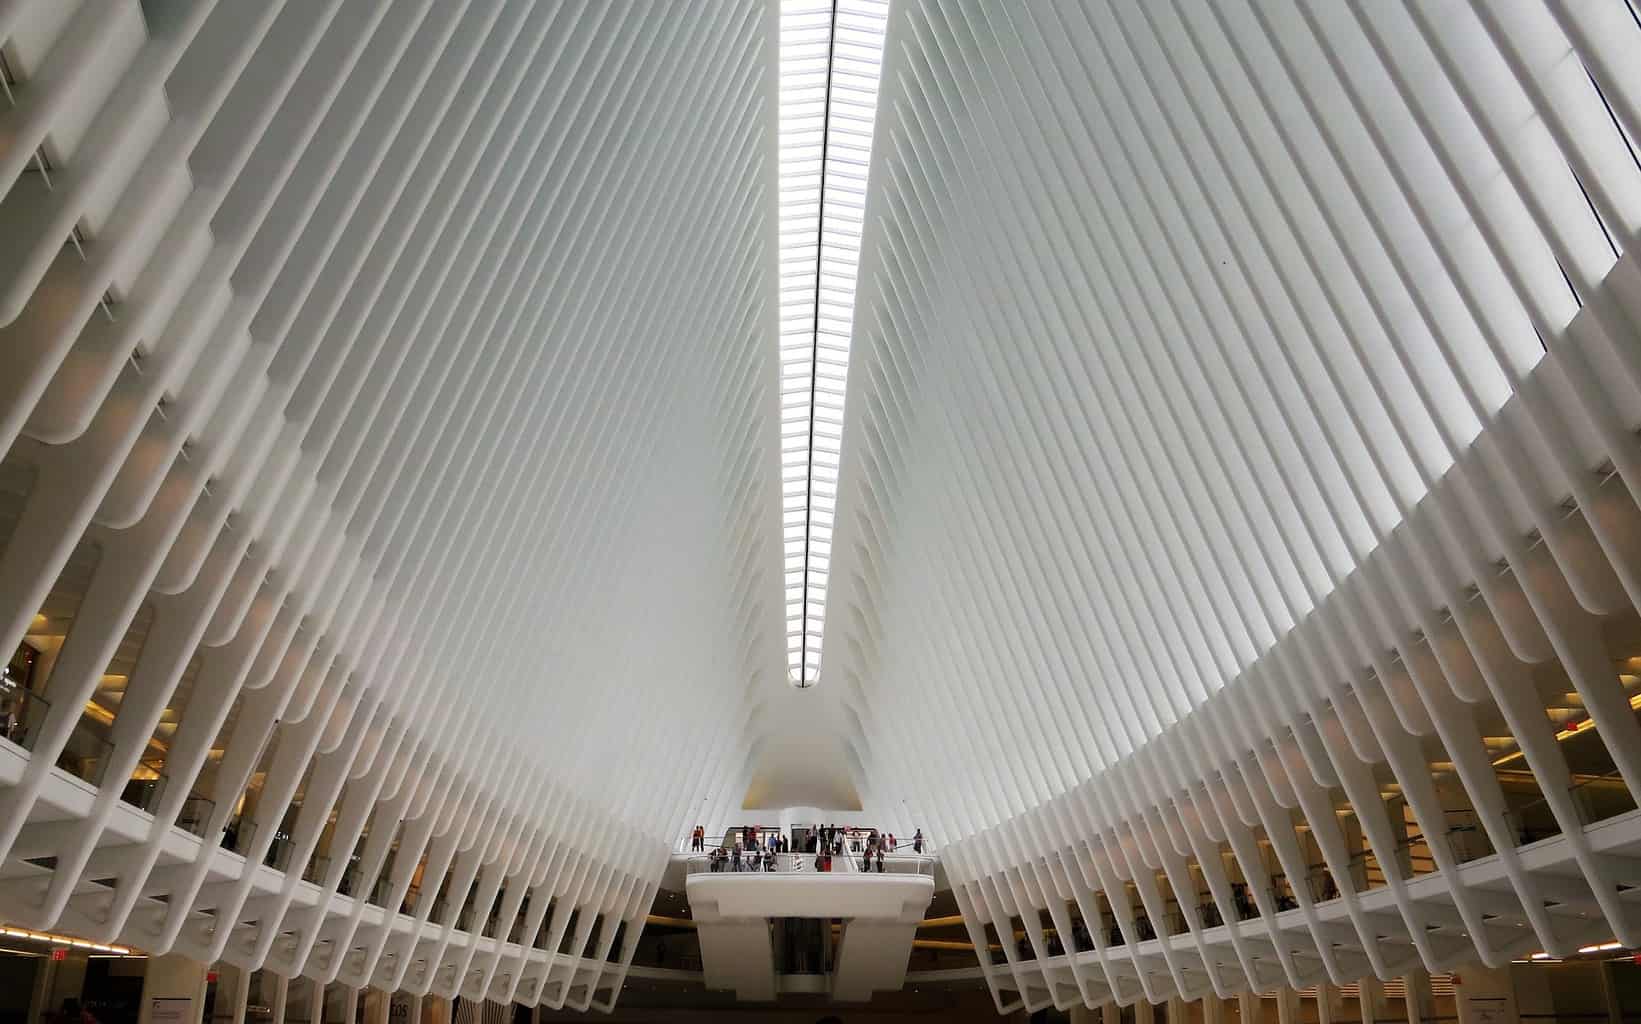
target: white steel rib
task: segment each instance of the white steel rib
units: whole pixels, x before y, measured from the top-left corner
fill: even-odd
[[[1212,4],[1142,0],[0,0],[0,648],[0,921],[331,984],[579,1009],[613,1007],[679,838],[699,821],[715,835],[764,809],[835,803],[855,820],[933,839],[987,981],[1000,1011],[1297,989],[1641,940],[1641,256],[1641,12],[1633,0],[1221,0]]]
[[[150,949],[386,988],[577,1006],[612,1002],[678,828],[701,812],[721,819],[741,796],[748,682],[781,673],[776,462],[774,12],[757,0],[696,5],[508,0],[34,0],[0,6],[9,98],[0,159],[1,450],[6,451],[0,641],[30,646],[33,697],[17,736],[29,752],[0,787],[4,914]],[[90,783],[89,807],[52,806],[62,764]],[[523,946],[478,934],[493,903]],[[88,700],[113,720],[93,736],[81,722]],[[178,841],[178,817],[211,841]],[[133,798],[156,824],[131,829]]]

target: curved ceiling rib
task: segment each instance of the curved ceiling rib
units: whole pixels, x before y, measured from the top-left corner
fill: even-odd
[[[894,0],[0,0],[0,865],[0,920],[342,987],[608,1010],[622,986],[680,835],[786,809],[931,836],[991,992],[1001,1010],[1202,998],[1331,984],[1641,940],[1641,253],[1641,15],[1634,0]]]
[[[827,684],[847,695],[867,810],[932,829],[976,942],[1020,930],[1074,898],[1099,947],[1061,979],[1090,1002],[1356,977],[1402,959],[1503,955],[1479,917],[1504,912],[1462,895],[1449,808],[1474,808],[1497,849],[1517,846],[1502,809],[1529,802],[1496,780],[1481,752],[1530,769],[1553,803],[1571,783],[1637,775],[1636,558],[1641,372],[1634,244],[1641,221],[1641,165],[1636,156],[1641,27],[1626,4],[1371,2],[897,2],[889,21],[859,272],[828,603]],[[1275,913],[1441,869],[1462,919],[1442,931],[1353,936],[1349,954]],[[982,965],[997,992],[1062,1003],[1050,969],[1019,961],[1005,940],[1006,963]],[[1247,965],[1200,908],[1248,920],[1294,961]],[[1543,725],[1562,737],[1586,705],[1602,718],[1596,750],[1570,772]],[[1567,945],[1519,878],[1510,941]],[[1398,887],[1394,898],[1409,922],[1425,911]],[[1631,927],[1609,901],[1601,927]],[[1590,891],[1610,892],[1610,878],[1588,869]]]
[[[25,865],[29,919],[139,938],[140,947],[361,985],[586,1006],[594,988],[619,988],[625,958],[564,958],[517,945],[480,952],[478,930],[455,919],[463,900],[528,913],[556,949],[575,907],[581,940],[635,939],[684,820],[731,818],[746,787],[748,688],[781,674],[776,463],[776,13],[762,0],[658,5],[627,0],[22,0],[0,6],[7,97],[0,100],[0,335],[0,647],[30,666],[26,769],[0,786],[0,855],[51,858],[55,872]],[[40,795],[59,763],[88,778],[97,802],[71,825]],[[188,850],[128,831],[133,802],[209,837]],[[255,888],[261,863],[291,871],[278,893]]]

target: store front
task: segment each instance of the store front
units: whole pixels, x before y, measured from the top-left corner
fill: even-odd
[[[0,928],[0,1024],[137,1024],[148,959],[143,954],[120,947],[97,944],[80,939],[6,927]]]

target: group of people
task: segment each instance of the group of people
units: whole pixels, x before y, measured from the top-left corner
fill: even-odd
[[[730,830],[735,836],[732,846],[713,846],[708,856],[710,871],[776,871],[778,867],[778,856],[791,852],[791,840],[776,829],[768,829],[758,826],[744,826]],[[691,851],[705,850],[705,826],[697,825],[691,833]]]
[[[735,846],[745,852],[758,851],[762,852],[785,853],[791,852],[791,841],[777,829],[765,828],[761,826],[751,825],[728,830],[736,837]],[[704,826],[698,824],[691,832],[691,852],[700,852],[704,850],[706,838],[706,831]]]
[[[885,872],[885,854],[898,852],[898,839],[893,833],[881,832],[874,828],[865,831],[864,841],[854,834],[861,830],[841,829],[834,825],[817,825],[809,831],[807,851],[815,854],[815,870],[820,871],[832,871],[832,857],[857,853],[862,855],[860,871],[870,872],[874,865],[879,873]],[[920,828],[912,839],[914,852],[921,854],[925,844]]]
[[[774,848],[756,849],[745,849],[739,838],[731,848],[714,847],[708,856],[709,870],[713,872],[730,871],[736,872],[749,871],[760,871],[773,872],[777,870],[777,852]]]
[[[871,872],[875,856],[876,869],[880,873],[885,871],[885,853],[895,851],[896,841],[892,833],[879,834],[876,829],[871,829],[867,837],[861,867],[863,872]]]
[[[894,834],[887,832],[881,833],[874,828],[868,830],[816,824],[810,827],[806,852],[839,855],[847,852],[875,854],[898,852],[898,839]],[[913,852],[923,854],[925,841],[919,828],[912,839]],[[861,838],[861,832],[865,833],[864,843]]]
[[[809,829],[804,846],[806,852],[814,855],[814,870],[825,872],[833,871],[833,857],[856,855],[861,857],[860,870],[885,872],[885,855],[898,852],[898,838],[891,832],[816,824]],[[728,830],[735,837],[732,845],[715,846],[708,853],[709,870],[713,872],[772,871],[779,870],[779,855],[792,852],[793,840],[778,829],[749,825]],[[706,851],[706,829],[698,824],[691,832],[690,845],[692,852]],[[911,840],[913,851],[922,855],[926,842],[919,828]]]

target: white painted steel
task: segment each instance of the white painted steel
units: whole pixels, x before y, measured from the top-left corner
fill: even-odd
[[[1576,946],[1588,935],[1641,943],[1641,923],[1626,895],[1641,879],[1633,851],[1591,852],[1581,805],[1596,786],[1622,810],[1641,782],[1640,661],[1641,297],[1634,242],[1641,219],[1640,23],[1633,3],[1387,3],[906,0],[891,7],[856,298],[825,654],[826,678],[847,706],[867,820],[925,826],[939,847],[976,945],[1023,928],[1035,953],[981,961],[1001,1010],[1294,986]],[[1522,854],[1521,785],[1542,786],[1540,813],[1577,851],[1559,875]],[[1556,730],[1587,713],[1610,758],[1603,773],[1570,769]],[[1461,881],[1466,839],[1496,851],[1501,883],[1482,894]],[[1064,938],[1081,918],[1095,947],[1045,973],[1047,928]],[[1428,874],[1445,882],[1435,905],[1409,892]]]
[[[1640,14],[1632,0],[1150,3],[1143,0],[840,0],[840,17],[882,18],[881,79],[835,107],[835,141],[871,164],[828,171],[827,225],[796,165],[818,123],[783,109],[781,6],[772,0],[0,0],[0,649],[27,643],[36,699],[9,692],[0,757],[0,917],[148,949],[346,984],[584,1008],[612,1004],[675,839],[698,821],[718,833],[757,806],[866,804],[859,821],[933,839],[975,945],[1023,933],[979,965],[1001,1009],[1259,991],[1641,939],[1641,509]],[[787,248],[804,231],[821,242],[822,357],[813,364],[815,246]],[[795,550],[822,572],[792,589]],[[802,873],[730,883],[807,885]]]
[[[14,735],[32,754],[0,795],[0,914],[138,946],[347,984],[584,1007],[614,1002],[674,836],[686,817],[725,820],[746,787],[748,685],[782,676],[777,519],[776,8],[761,0],[684,4],[454,0],[25,0],[0,5],[9,101],[0,112],[0,441],[6,485],[0,560],[0,647],[34,646],[40,693]],[[91,700],[112,722],[92,736],[81,713]],[[171,827],[181,814],[206,843]]]

